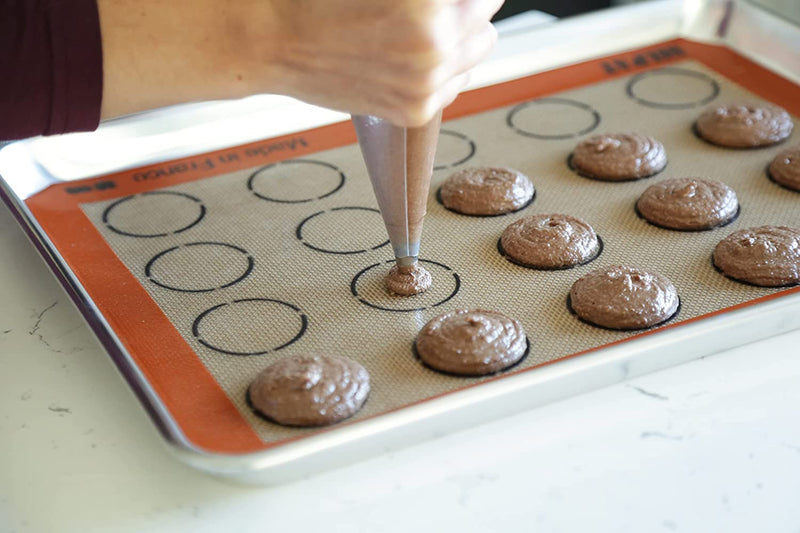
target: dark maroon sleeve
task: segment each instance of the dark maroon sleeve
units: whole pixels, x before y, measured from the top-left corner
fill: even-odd
[[[18,139],[41,134],[47,135],[75,131],[94,130],[99,123],[103,81],[101,37],[96,0],[0,0],[0,140]]]

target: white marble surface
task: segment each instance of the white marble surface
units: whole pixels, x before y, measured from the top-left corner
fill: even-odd
[[[169,454],[149,420],[5,206],[0,206],[0,477],[0,532],[85,532],[326,531],[406,532],[411,531],[652,531],[799,532],[800,523],[800,332],[791,333],[390,453],[289,484],[268,488],[244,488],[226,484],[182,465]]]

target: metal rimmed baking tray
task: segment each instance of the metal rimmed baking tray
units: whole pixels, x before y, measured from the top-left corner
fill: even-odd
[[[800,195],[779,188],[764,177],[764,166],[780,147],[736,153],[708,146],[691,134],[691,120],[705,105],[726,99],[752,98],[777,102],[797,117],[798,72],[792,72],[791,50],[797,50],[797,29],[748,4],[681,4],[666,2],[552,24],[508,38],[520,52],[494,60],[498,79],[543,71],[505,83],[491,83],[466,94],[446,112],[433,189],[453,170],[470,164],[505,164],[527,172],[538,188],[535,202],[519,214],[491,219],[470,219],[447,212],[431,197],[422,254],[435,275],[436,290],[420,299],[398,302],[377,291],[375,281],[389,255],[350,124],[342,123],[258,140],[239,131],[258,128],[244,119],[227,130],[206,108],[166,111],[118,122],[92,136],[26,141],[0,151],[4,197],[76,302],[178,456],[203,470],[245,481],[278,482],[383,450],[607,384],[800,326],[797,289],[771,290],[741,286],[715,273],[709,263],[710,247],[729,230],[686,236],[650,227],[635,216],[631,202],[648,183],[602,184],[576,176],[565,163],[573,144],[592,132],[645,127],[664,142],[671,157],[668,169],[653,180],[694,171],[730,182],[740,195],[744,211],[731,230],[770,221],[800,226],[795,207]],[[554,273],[536,273],[508,263],[495,252],[498,233],[520,215],[558,210],[589,217],[607,244],[596,265],[619,261],[643,263],[669,274],[681,292],[684,308],[666,327],[632,335],[600,331],[574,320],[563,302],[571,282],[592,267]],[[362,360],[373,375],[374,389],[365,409],[351,421],[322,431],[278,428],[254,417],[244,402],[243,389],[256,370],[275,359],[302,350],[334,351]],[[463,379],[437,375],[414,361],[409,346],[421,324],[439,312],[478,305],[496,308],[523,321],[531,341],[531,353],[519,368],[487,379]],[[121,142],[134,145],[135,158],[96,162],[80,153]],[[768,46],[769,56],[737,40],[739,28],[759,29],[761,23],[780,47]],[[216,145],[189,145],[186,138],[204,137],[216,130]],[[551,49],[558,62],[531,64],[530,54],[544,55]],[[612,30],[629,36],[617,41],[601,36]],[[218,269],[196,268],[226,258]],[[587,58],[586,49],[611,55]],[[642,25],[659,31],[637,34]]]

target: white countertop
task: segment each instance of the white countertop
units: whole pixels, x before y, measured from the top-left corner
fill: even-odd
[[[237,487],[195,471],[175,459],[66,295],[4,205],[0,204],[0,413],[0,532],[64,532],[343,531],[396,532],[437,531],[597,531],[800,532],[800,331],[762,341],[399,450],[289,484],[267,488]]]
[[[150,421],[6,207],[0,206],[0,451],[0,532],[90,532],[309,531],[324,528],[329,531],[663,531],[800,531],[800,330],[407,448],[289,484],[268,488],[243,488],[224,483],[184,466],[171,456]]]

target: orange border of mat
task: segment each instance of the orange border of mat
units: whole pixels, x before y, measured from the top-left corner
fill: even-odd
[[[214,453],[244,453],[271,448],[315,433],[265,444],[239,413],[194,352],[145,290],[114,253],[79,207],[81,203],[107,200],[322,151],[357,142],[354,130],[349,121],[307,131],[164,163],[155,164],[100,177],[54,185],[28,199],[26,203],[79,281],[86,290],[190,442],[199,448]],[[464,93],[444,111],[445,120],[506,106],[593,83],[633,74],[687,59],[694,59],[767,100],[779,103],[794,115],[800,115],[800,87],[724,47],[676,39]],[[667,326],[656,332],[800,291],[798,287]],[[604,346],[608,346],[654,333],[645,332]],[[601,346],[558,359],[562,360],[598,350]],[[114,188],[103,188],[103,182],[114,182]],[[530,371],[531,367],[497,377]],[[84,190],[79,193],[67,193],[77,187]],[[462,390],[481,385],[474,384],[457,389]]]

